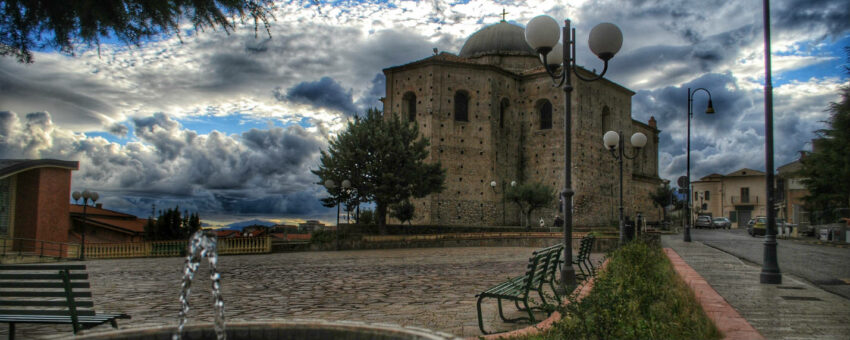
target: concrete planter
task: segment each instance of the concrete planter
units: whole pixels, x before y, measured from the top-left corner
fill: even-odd
[[[453,335],[431,331],[427,329],[380,324],[370,324],[355,322],[331,322],[319,320],[294,320],[288,321],[228,323],[226,327],[227,340],[280,340],[315,339],[366,340],[370,339],[381,340],[432,340],[455,339]],[[170,340],[176,328],[176,326],[139,329],[135,329],[95,334],[72,338],[80,340]],[[201,324],[199,325],[188,325],[184,328],[183,339],[189,340],[213,339],[217,338],[212,324]]]

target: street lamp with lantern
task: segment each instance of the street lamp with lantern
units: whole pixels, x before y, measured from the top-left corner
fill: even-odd
[[[692,91],[688,87],[688,116],[687,139],[687,171],[686,175],[687,179],[687,210],[688,208],[687,221],[685,227],[683,238],[684,242],[691,242],[691,234],[690,232],[692,221],[691,182],[690,177],[690,134],[691,120],[693,116],[693,97],[695,93],[701,90],[705,92],[709,97],[708,103],[705,112],[707,114],[714,114],[715,112],[712,101],[710,92],[704,88],[698,88]]]
[[[83,222],[81,236],[81,244],[80,259],[83,260],[85,259],[85,245],[87,218],[87,207],[89,200],[93,203],[99,199],[99,194],[96,192],[91,192],[85,189],[82,193],[78,191],[74,191],[72,194],[72,198],[76,201],[79,201],[82,197],[83,201]]]
[[[625,244],[626,238],[625,231],[623,207],[623,164],[624,158],[632,160],[637,158],[641,149],[646,145],[647,139],[646,135],[640,132],[634,133],[630,139],[632,146],[637,149],[632,156],[627,155],[625,150],[624,139],[621,138],[622,132],[607,131],[603,136],[603,140],[604,144],[611,154],[619,162],[619,186],[620,190],[619,197],[619,245]]]
[[[574,192],[572,188],[571,175],[572,160],[571,155],[571,95],[573,88],[571,82],[571,76],[574,72],[579,79],[586,81],[592,81],[601,79],[607,71],[608,62],[619,50],[622,44],[622,34],[618,27],[610,23],[602,23],[592,29],[588,41],[591,51],[604,61],[604,68],[600,74],[590,78],[586,78],[577,71],[575,60],[575,30],[570,28],[570,20],[565,20],[565,25],[559,33],[559,26],[556,20],[548,16],[542,15],[534,18],[529,22],[525,30],[525,38],[530,47],[538,53],[545,69],[552,79],[555,87],[563,87],[565,104],[564,134],[565,139],[564,158],[564,187],[560,194],[561,208],[564,213],[564,260],[566,264],[561,270],[561,289],[566,291],[567,285],[576,285],[575,272],[571,265],[572,261],[572,199]],[[564,44],[558,43],[563,36]]]

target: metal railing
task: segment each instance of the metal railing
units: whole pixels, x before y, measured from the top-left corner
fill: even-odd
[[[50,257],[65,259],[74,259],[79,257],[79,252],[80,246],[76,243],[68,243],[22,238],[0,238],[0,255],[5,256],[13,255],[22,256],[27,256]]]
[[[161,257],[184,256],[188,245],[188,240],[175,240],[169,241],[130,242],[126,243],[92,243],[86,244],[86,254],[87,259],[110,258],[153,257]],[[250,254],[271,253],[271,237],[245,237],[243,238],[222,238],[217,240],[218,255],[239,254]]]
[[[759,203],[759,196],[754,195],[750,195],[748,196],[731,196],[731,200],[732,204],[749,204],[754,205]]]

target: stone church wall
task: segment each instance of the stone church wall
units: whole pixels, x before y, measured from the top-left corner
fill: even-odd
[[[464,63],[423,63],[384,70],[387,77],[387,95],[384,100],[385,113],[405,114],[404,96],[408,91],[416,96],[416,120],[422,134],[431,140],[429,162],[439,161],[446,170],[445,191],[412,201],[416,207],[415,224],[476,225],[519,225],[521,217],[515,204],[504,200],[504,193],[512,181],[538,181],[552,187],[556,195],[563,188],[564,144],[563,119],[564,91],[554,87],[547,75],[521,76],[489,66]],[[602,136],[606,130],[623,131],[626,141],[638,129],[649,136],[649,142],[636,167],[629,159],[624,164],[626,200],[641,194],[634,202],[624,202],[625,212],[653,210],[645,193],[659,184],[652,183],[657,176],[657,137],[653,129],[641,123],[633,124],[631,117],[631,92],[609,81],[583,82],[573,78],[573,140],[572,144],[575,226],[607,225],[616,220],[619,194],[617,162],[602,145]],[[461,89],[469,94],[468,121],[455,121],[454,116],[454,95]],[[544,98],[552,104],[552,129],[541,130],[538,106]],[[557,197],[551,206],[534,212],[532,219],[535,224],[542,216],[550,226],[558,208]],[[491,181],[496,181],[496,188],[490,186]],[[523,60],[511,60],[519,65]]]

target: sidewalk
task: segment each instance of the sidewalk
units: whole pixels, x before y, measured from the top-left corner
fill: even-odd
[[[681,235],[666,235],[661,238],[663,247],[672,249],[690,266],[697,272],[742,316],[767,339],[850,339],[850,301],[839,296],[825,291],[789,274],[783,274],[783,283],[779,285],[759,284],[760,267],[746,263],[734,256],[698,242],[684,243]]]

